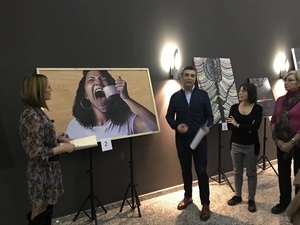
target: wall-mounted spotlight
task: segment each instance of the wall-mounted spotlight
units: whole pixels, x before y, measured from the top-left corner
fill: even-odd
[[[180,62],[180,58],[178,48],[176,48],[173,55],[172,63],[170,67],[170,74],[171,78],[176,79],[178,79],[179,71]]]
[[[289,60],[287,59],[286,58],[283,66],[280,71],[279,78],[280,79],[284,78],[284,77],[287,73],[289,70]]]
[[[275,58],[274,63],[274,69],[275,73],[279,74],[279,79],[281,79],[285,76],[289,69],[289,61],[286,57],[284,53],[280,52],[280,54],[279,52]]]
[[[163,48],[161,56],[161,65],[165,72],[168,72],[169,76],[169,78],[176,79],[178,79],[179,71],[179,69],[181,65],[181,58],[179,50],[177,46],[177,45],[171,43],[167,43]]]
[[[295,69],[296,70],[300,69],[300,48],[292,48],[291,51],[292,51],[293,61]]]

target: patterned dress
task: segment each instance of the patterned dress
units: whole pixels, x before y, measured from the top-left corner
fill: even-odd
[[[58,197],[64,193],[63,189],[61,169],[57,156],[53,157],[53,148],[57,146],[57,141],[55,129],[51,121],[41,108],[25,105],[24,110],[20,117],[20,124],[19,129],[23,147],[28,157],[27,174],[29,199],[32,207],[40,207],[44,204],[54,205],[57,201]]]

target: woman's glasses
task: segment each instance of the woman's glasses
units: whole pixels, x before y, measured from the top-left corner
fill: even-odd
[[[284,82],[286,82],[290,83],[296,81],[296,79],[284,79]]]

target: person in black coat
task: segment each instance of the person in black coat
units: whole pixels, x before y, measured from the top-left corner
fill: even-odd
[[[182,89],[174,93],[171,97],[166,115],[166,119],[171,128],[175,130],[175,137],[177,152],[181,167],[185,193],[184,195],[184,199],[178,204],[177,209],[182,210],[192,203],[192,157],[194,161],[195,169],[197,174],[199,186],[201,203],[203,207],[199,218],[203,221],[209,220],[210,216],[209,184],[208,177],[206,170],[207,166],[207,140],[205,136],[194,150],[191,149],[190,145],[198,130],[204,126],[205,130],[209,130],[209,126],[213,124],[213,115],[210,100],[207,92],[199,89],[195,85],[197,72],[195,67],[191,66],[187,66],[182,69],[181,73]]]

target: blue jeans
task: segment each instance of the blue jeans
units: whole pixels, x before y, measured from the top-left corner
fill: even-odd
[[[245,166],[246,168],[246,174],[248,178],[248,200],[254,200],[255,198],[257,183],[257,171],[256,167],[257,163],[257,158],[258,156],[254,154],[254,145],[242,145],[234,143],[232,143],[231,148],[231,155],[233,163],[234,175],[235,188],[236,196],[241,196],[242,192],[243,178],[243,170]]]
[[[209,182],[208,176],[206,171],[207,165],[207,141],[203,140],[197,147],[194,151],[190,148],[190,144],[192,140],[188,138],[176,138],[176,144],[178,156],[180,163],[181,167],[185,193],[184,196],[187,197],[192,197],[192,180],[193,182],[192,173],[192,157],[194,161],[194,165],[198,180],[199,189],[201,204],[204,205],[209,205],[210,201],[209,200],[210,191],[209,190]]]

